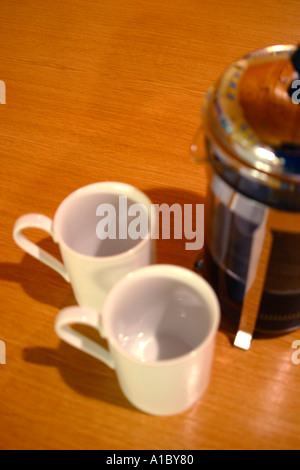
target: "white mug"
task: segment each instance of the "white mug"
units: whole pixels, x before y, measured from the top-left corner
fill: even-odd
[[[92,309],[75,306],[63,309],[58,314],[55,323],[56,333],[62,340],[102,361],[115,370],[122,390],[129,401],[140,410],[153,415],[173,415],[185,411],[197,402],[207,388],[209,382],[216,334],[220,319],[220,308],[216,295],[208,283],[197,274],[185,268],[171,265],[152,265],[137,270],[127,275],[113,287],[106,298],[101,315]],[[77,323],[91,326],[99,331],[100,335],[107,339],[109,351],[70,327]]]
[[[133,270],[155,262],[155,245],[150,236],[151,230],[156,221],[151,213],[151,201],[144,193],[131,185],[115,182],[99,182],[81,188],[75,191],[62,201],[55,213],[53,221],[49,217],[39,214],[27,214],[20,217],[15,223],[13,231],[13,237],[18,246],[31,255],[49,266],[62,275],[65,280],[71,283],[75,297],[79,305],[89,307],[100,311],[106,296],[113,285],[125,275]],[[61,262],[26,238],[22,232],[25,228],[39,228],[49,233],[53,239],[59,246],[63,262]],[[144,210],[149,221],[146,232],[140,239],[133,239],[128,236],[128,227],[136,210]],[[115,215],[115,220],[107,219],[111,224],[115,223],[114,232],[115,238],[106,237],[105,232],[99,238],[99,215],[103,215],[109,208],[112,212],[108,215]],[[123,207],[118,207],[121,201]]]

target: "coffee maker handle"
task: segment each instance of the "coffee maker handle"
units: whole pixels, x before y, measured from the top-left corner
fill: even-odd
[[[235,335],[234,346],[247,350],[250,348],[251,343],[256,324],[264,287],[273,243],[273,236],[270,224],[270,218],[269,211],[267,209],[266,218],[262,225],[257,228],[257,234],[254,234],[254,242],[251,251],[246,286],[246,290],[237,334]],[[255,264],[254,270],[253,274],[253,264]]]
[[[259,230],[263,231],[262,236],[263,242],[262,242],[259,254],[254,278],[250,280],[248,271],[246,286],[246,291],[237,334],[234,341],[234,345],[245,350],[249,349],[251,344],[252,338],[256,323],[268,269],[273,242],[273,231],[292,233],[299,233],[300,221],[300,215],[293,212],[286,212],[272,208],[268,208],[265,219]],[[249,264],[251,267],[252,259],[258,254],[252,249]]]

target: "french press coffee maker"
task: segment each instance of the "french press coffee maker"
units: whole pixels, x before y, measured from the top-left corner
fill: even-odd
[[[265,335],[282,334],[300,327],[300,48],[290,45],[279,45],[256,51],[238,60],[229,67],[206,96],[203,111],[203,127],[199,130],[191,147],[191,153],[197,162],[206,160],[208,164],[209,182],[207,195],[203,273],[218,295],[224,315],[228,316],[235,322],[237,331],[233,345],[248,350],[255,332]]]

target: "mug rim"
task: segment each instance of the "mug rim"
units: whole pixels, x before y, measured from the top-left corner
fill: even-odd
[[[142,191],[131,184],[115,181],[100,181],[83,186],[75,190],[63,199],[56,210],[53,220],[53,225],[54,239],[58,244],[63,246],[65,250],[69,251],[73,255],[79,258],[93,262],[98,262],[102,261],[109,262],[119,261],[123,258],[126,258],[141,250],[148,241],[151,241],[151,224],[153,223],[151,219],[151,212],[148,214],[149,222],[147,238],[140,239],[135,246],[125,251],[113,255],[103,256],[99,256],[87,255],[77,251],[71,247],[69,245],[64,239],[58,226],[59,224],[58,220],[61,214],[61,212],[70,201],[71,200],[81,195],[92,194],[98,194],[98,188],[102,188],[100,194],[112,194],[120,196],[132,194],[138,196],[136,197],[132,196],[135,203],[142,203],[140,199],[144,199],[145,203],[151,208],[152,202],[148,196]],[[136,199],[139,195],[139,200]]]
[[[198,274],[187,268],[175,265],[167,264],[156,264],[147,266],[134,270],[126,275],[113,286],[106,298],[101,312],[103,331],[104,336],[108,341],[120,354],[128,359],[132,362],[145,366],[157,367],[174,366],[195,356],[210,343],[214,340],[216,334],[220,323],[221,313],[220,304],[215,292],[208,282]],[[111,313],[114,306],[114,299],[119,297],[119,291],[127,286],[132,288],[131,284],[140,279],[154,278],[157,277],[179,281],[195,290],[201,296],[210,299],[207,303],[212,321],[206,336],[199,344],[190,351],[174,358],[159,360],[148,360],[142,361],[122,347],[116,339],[115,334],[111,327],[110,322]]]

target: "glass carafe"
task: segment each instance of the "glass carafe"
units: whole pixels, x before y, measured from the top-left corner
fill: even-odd
[[[207,94],[203,110],[203,125],[198,132],[191,147],[192,155],[196,161],[206,161],[208,165],[208,185],[205,226],[204,275],[217,292],[224,315],[229,316],[238,327],[234,345],[249,349],[254,331],[267,335],[282,334],[300,327],[300,106],[297,102],[300,65],[300,50],[292,45],[269,47],[252,53],[232,64]]]

